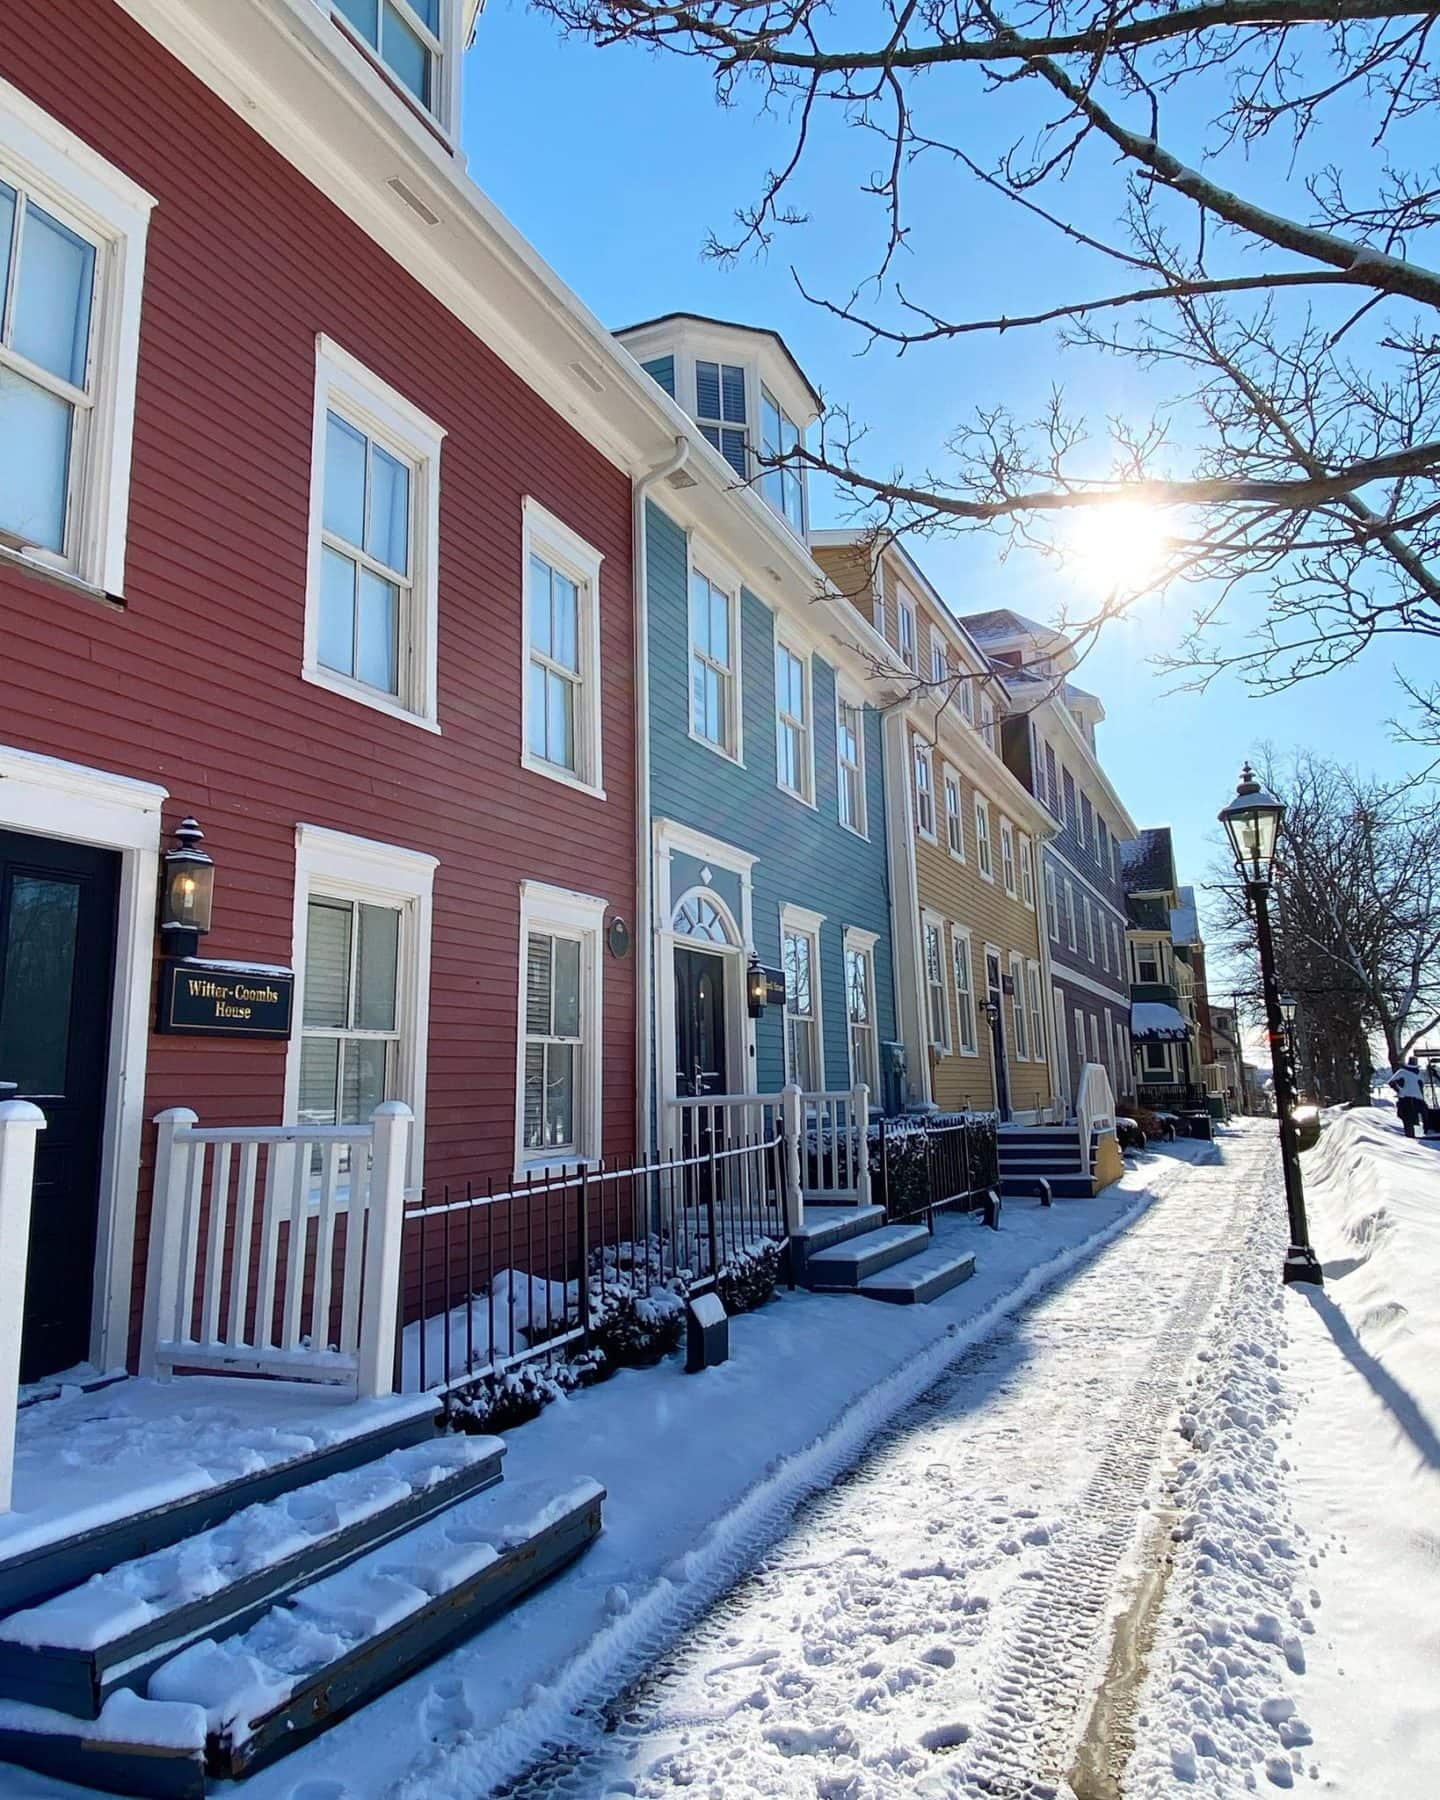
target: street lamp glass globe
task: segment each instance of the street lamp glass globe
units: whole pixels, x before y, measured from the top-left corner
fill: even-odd
[[[1248,764],[1243,769],[1236,795],[1218,815],[1227,832],[1237,868],[1245,881],[1269,884],[1281,824],[1285,811],[1284,804],[1260,784]]]
[[[1278,1001],[1279,1009],[1283,1019],[1287,1023],[1294,1023],[1297,1012],[1297,1002],[1294,996],[1290,994],[1281,994]]]

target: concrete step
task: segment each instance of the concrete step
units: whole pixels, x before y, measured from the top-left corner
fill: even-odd
[[[1037,1172],[1002,1174],[1001,1197],[1035,1197],[1037,1190],[1037,1180],[1043,1178],[1049,1183],[1052,1199],[1071,1198],[1088,1198],[1093,1196],[1093,1179],[1075,1171],[1054,1175]]]
[[[1048,1146],[1025,1146],[1003,1149],[998,1159],[1001,1168],[1020,1167],[1053,1166],[1059,1168],[1078,1169],[1082,1160],[1078,1144],[1067,1149]],[[1093,1164],[1093,1153],[1090,1159]]]
[[[868,1235],[884,1228],[886,1221],[885,1208],[879,1205],[846,1207],[806,1206],[804,1226],[789,1240],[793,1279],[801,1286],[808,1286],[806,1271],[813,1256],[838,1244]]]
[[[997,1143],[1002,1153],[1007,1147],[1018,1145],[1058,1145],[1075,1144],[1078,1155],[1079,1133],[1077,1126],[1056,1127],[1002,1128],[997,1132]]]
[[[975,1255],[969,1252],[963,1253],[936,1244],[879,1274],[862,1279],[857,1291],[865,1297],[893,1304],[913,1304],[926,1303],[968,1280],[975,1272]]]
[[[808,1257],[805,1285],[817,1291],[853,1291],[864,1280],[925,1248],[930,1243],[930,1234],[924,1225],[903,1225],[885,1227],[837,1244]]]

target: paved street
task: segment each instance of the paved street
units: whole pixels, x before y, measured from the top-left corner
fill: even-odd
[[[1148,1518],[1146,1502],[1195,1340],[1234,1270],[1234,1249],[1257,1202],[1268,1139],[1254,1131],[1227,1137],[1223,1164],[1173,1170],[1158,1204],[1086,1268],[1039,1298],[963,1359],[879,1441],[852,1474],[805,1508],[756,1570],[687,1634],[681,1646],[598,1720],[577,1722],[579,1747],[539,1767],[511,1791],[518,1796],[804,1796],[822,1800],[884,1800],[891,1795],[1045,1795],[1069,1768],[1109,1652],[1108,1624]]]

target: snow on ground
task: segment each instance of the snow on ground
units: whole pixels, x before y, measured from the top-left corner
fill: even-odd
[[[1303,1163],[1313,1236],[1326,1269],[1326,1289],[1280,1288],[1278,1274],[1285,1235],[1283,1189],[1273,1157],[1264,1178],[1264,1207],[1242,1251],[1241,1272],[1230,1306],[1217,1316],[1181,1422],[1186,1444],[1168,1496],[1181,1518],[1125,1792],[1127,1796],[1230,1795],[1306,1787],[1347,1800],[1430,1800],[1440,1789],[1440,1222],[1440,1144],[1407,1143],[1388,1109],[1341,1114]]]

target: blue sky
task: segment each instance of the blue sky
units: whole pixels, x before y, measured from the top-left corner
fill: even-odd
[[[615,327],[674,308],[705,312],[778,328],[827,400],[847,405],[868,423],[871,465],[942,466],[944,437],[973,406],[1004,399],[1024,417],[1061,378],[1073,400],[1097,415],[1147,408],[1146,376],[1128,363],[1057,359],[1052,340],[1036,332],[972,339],[900,358],[879,349],[861,357],[855,329],[822,314],[796,291],[792,261],[815,290],[842,296],[865,266],[877,221],[856,194],[856,180],[878,153],[831,118],[821,128],[801,193],[812,222],[784,235],[767,257],[721,268],[701,257],[707,229],[724,234],[736,207],[752,199],[782,139],[749,98],[721,110],[702,65],[626,49],[601,51],[560,37],[550,20],[493,0],[466,63],[464,143],[472,175],[600,317]],[[1139,826],[1171,824],[1184,880],[1202,881],[1216,849],[1215,813],[1232,792],[1240,760],[1258,743],[1318,749],[1394,779],[1419,765],[1420,752],[1392,743],[1385,721],[1400,710],[1387,649],[1369,654],[1357,668],[1275,697],[1253,698],[1228,677],[1202,695],[1170,693],[1146,659],[1176,642],[1191,604],[1180,594],[1112,628],[1080,676],[1107,707],[1100,743],[1105,766]],[[915,227],[902,270],[907,287],[955,314],[1024,310],[1070,294],[1106,292],[1109,278],[1050,237],[1025,232],[1009,208],[937,164],[919,169],[908,217]],[[988,538],[919,543],[915,554],[958,612],[1005,604],[1042,619],[1086,604],[1070,576],[1023,552],[1001,565]],[[1066,201],[1106,224],[1116,190],[1106,173],[1072,175]],[[1278,198],[1288,185],[1282,160],[1267,156],[1249,179]],[[842,523],[832,504],[816,495],[815,524]],[[965,107],[969,96],[957,85],[936,106]]]

